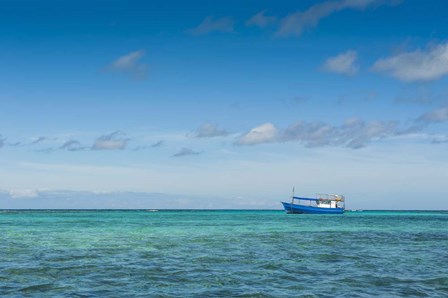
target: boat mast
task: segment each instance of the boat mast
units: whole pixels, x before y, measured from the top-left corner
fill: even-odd
[[[293,209],[294,197],[294,187],[295,189],[294,185],[292,191],[291,203],[290,208],[290,212],[293,213]]]
[[[292,198],[291,204],[293,204],[294,200],[294,188],[295,188],[293,185],[292,194],[291,200]]]

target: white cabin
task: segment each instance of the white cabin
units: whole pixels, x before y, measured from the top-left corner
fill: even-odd
[[[330,194],[317,194],[316,198],[319,199],[316,201],[317,207],[324,208],[339,208],[343,207],[338,203],[340,202],[344,202],[345,200],[344,196],[340,195]]]

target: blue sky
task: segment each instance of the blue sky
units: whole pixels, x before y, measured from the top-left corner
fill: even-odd
[[[293,185],[299,194],[310,196],[317,192],[341,193],[347,195],[349,207],[360,209],[447,209],[448,147],[448,5],[445,1],[335,0],[324,1],[5,1],[0,14],[0,136],[0,208],[27,207],[105,207],[170,208],[174,204],[183,208],[280,208],[279,201],[287,198]],[[73,195],[74,199],[47,199],[62,191]],[[115,198],[109,201],[102,196],[113,193]]]

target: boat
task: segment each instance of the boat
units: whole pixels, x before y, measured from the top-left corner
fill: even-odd
[[[345,210],[345,198],[343,195],[331,194],[316,194],[316,198],[312,198],[300,197],[294,196],[294,190],[291,201],[292,202],[281,202],[285,210],[288,214],[343,214]]]

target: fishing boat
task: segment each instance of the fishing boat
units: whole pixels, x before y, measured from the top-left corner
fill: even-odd
[[[343,214],[345,210],[345,198],[343,195],[331,194],[316,194],[316,198],[312,198],[300,197],[294,196],[294,190],[293,192],[292,198],[290,203],[286,202],[281,202],[286,212],[290,214]]]

